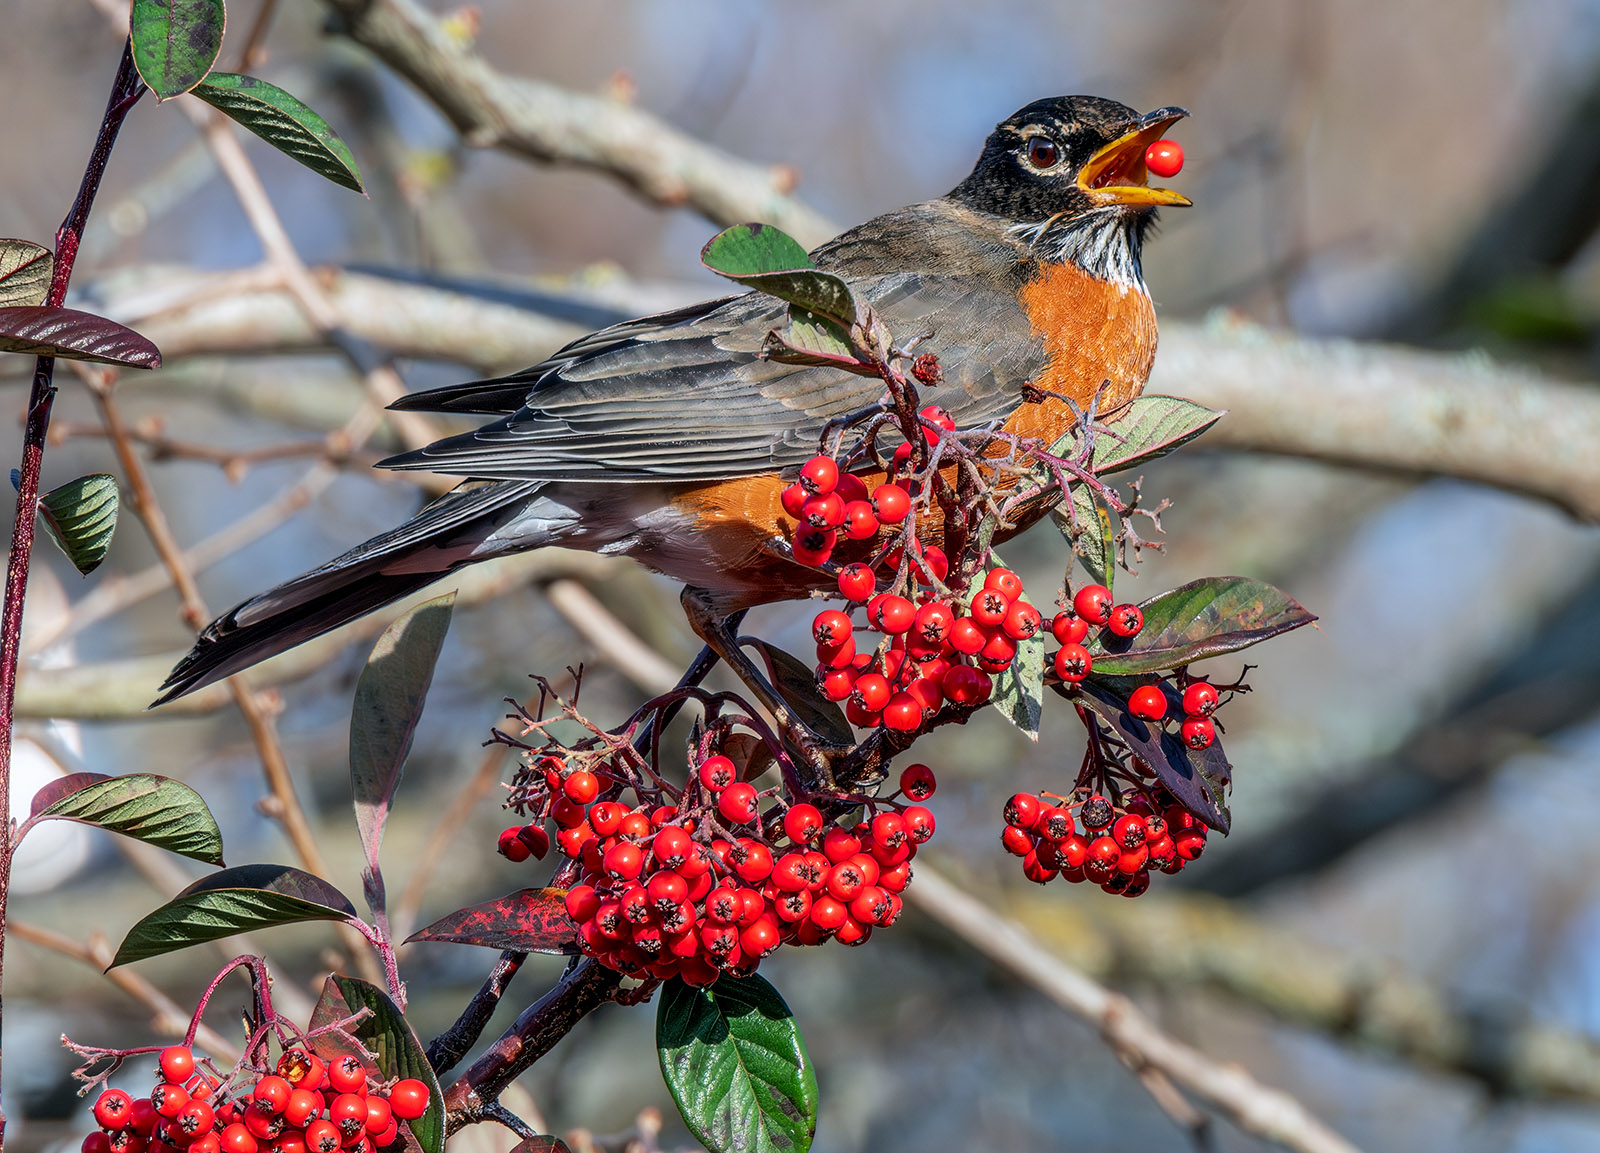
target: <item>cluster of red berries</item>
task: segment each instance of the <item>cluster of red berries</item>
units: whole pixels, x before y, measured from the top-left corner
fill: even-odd
[[[1149,888],[1151,869],[1174,874],[1203,853],[1208,827],[1181,806],[1157,784],[1134,792],[1122,805],[1102,793],[1079,789],[1067,798],[1018,792],[1005,804],[1002,843],[1007,851],[1021,858],[1026,878],[1042,885],[1059,876],[1074,883],[1090,881],[1115,894],[1136,898]]]
[[[564,900],[585,952],[612,968],[636,978],[679,976],[691,985],[706,986],[723,973],[747,974],[781,944],[820,945],[831,939],[855,946],[898,917],[916,849],[934,834],[935,818],[925,806],[886,798],[871,818],[848,826],[831,824],[810,802],[761,808],[761,792],[744,780],[731,758],[719,754],[706,757],[689,779],[683,805],[648,803],[632,808],[618,801],[592,799],[589,770],[565,768],[559,757],[540,757],[547,795],[535,808],[556,823],[559,851],[581,866],[578,880]],[[911,765],[901,774],[899,795],[916,803],[933,795],[937,782],[926,765]],[[506,830],[501,843],[527,843],[533,825]]]
[[[874,594],[875,580],[866,565],[852,564],[839,573],[839,590],[848,600],[865,606],[866,631],[888,637],[888,646],[859,651],[851,615],[836,609],[822,611],[813,621],[820,691],[828,700],[845,702],[847,718],[858,727],[878,727],[911,734],[937,716],[946,702],[968,708],[980,706],[992,695],[993,676],[1011,667],[1020,643],[1036,635],[1042,626],[1041,613],[1023,597],[1022,579],[1008,569],[990,570],[982,587],[963,599],[944,599],[924,589],[915,600],[892,593]],[[932,572],[942,580],[944,567],[942,554]],[[928,547],[922,553],[925,562],[938,550]]]
[[[852,542],[876,539],[883,526],[901,525],[911,513],[912,496],[906,487],[894,482],[881,483],[869,493],[865,483],[852,473],[842,473],[832,457],[817,455],[802,467],[800,479],[786,488],[779,497],[784,511],[797,522],[790,543],[796,561],[816,567],[829,561],[841,535]]]
[[[159,1055],[159,1082],[148,1097],[133,1098],[122,1089],[105,1089],[92,1108],[99,1129],[84,1139],[81,1153],[335,1153],[339,1150],[368,1152],[400,1146],[399,1122],[421,1118],[429,1105],[429,1088],[417,1079],[403,1079],[387,1086],[370,1077],[364,1065],[353,1056],[338,1057],[327,1063],[303,1049],[288,1049],[276,1063],[276,1073],[262,1076],[247,1090],[224,1102],[218,1098],[221,1081],[197,1069],[193,1054],[186,1045],[165,1048]]]

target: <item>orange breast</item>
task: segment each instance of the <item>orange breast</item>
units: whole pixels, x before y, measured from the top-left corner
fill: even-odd
[[[1044,371],[1031,384],[1044,393],[1061,393],[1086,409],[1102,386],[1099,413],[1108,416],[1140,394],[1152,366],[1156,344],[1155,314],[1147,293],[1097,280],[1071,264],[1048,266],[1019,293],[1019,301],[1031,326],[1041,339],[1047,359]],[[830,582],[811,569],[775,562],[764,548],[774,536],[788,537],[796,527],[781,507],[780,495],[786,484],[775,473],[696,486],[677,495],[675,505],[694,514],[704,547],[718,558],[732,585],[748,587],[750,604],[793,598]],[[1075,418],[1069,405],[1053,396],[1029,403],[1019,381],[1017,407],[1003,427],[1007,432],[1052,443],[1072,428]],[[842,563],[865,559],[876,549],[878,542],[841,542],[834,558]],[[922,532],[925,540],[938,541],[944,536],[938,508]],[[883,473],[862,474],[869,489],[886,479]]]

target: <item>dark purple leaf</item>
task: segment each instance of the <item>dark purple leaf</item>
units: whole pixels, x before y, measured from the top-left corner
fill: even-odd
[[[569,1146],[559,1138],[549,1135],[537,1135],[525,1139],[514,1146],[510,1153],[571,1153]]]
[[[64,358],[142,368],[157,368],[161,362],[159,350],[145,337],[109,319],[73,309],[36,306],[0,307],[0,351],[42,356],[51,355]]]
[[[798,720],[820,737],[834,745],[845,747],[855,744],[854,732],[839,705],[823,697],[818,689],[815,671],[790,654],[765,642],[757,640],[752,642],[761,654],[767,666],[771,683]]]
[[[370,1014],[347,1029],[353,1038],[368,1051],[376,1054],[378,1073],[383,1080],[410,1078],[421,1080],[429,1089],[429,1105],[422,1117],[402,1124],[400,1131],[408,1153],[441,1153],[444,1139],[444,1106],[442,1089],[422,1047],[400,1009],[384,990],[357,978],[335,974],[328,977],[309,1024],[313,1031],[346,1019],[365,1008]],[[311,1048],[325,1059],[350,1053],[371,1067],[361,1049],[334,1030],[319,1034]]]
[[[1226,796],[1231,782],[1231,767],[1218,740],[1203,751],[1190,750],[1174,733],[1131,715],[1126,706],[1135,688],[1152,682],[1150,678],[1104,677],[1096,674],[1083,681],[1074,693],[1059,683],[1053,688],[1068,699],[1080,701],[1108,723],[1139,759],[1145,762],[1183,807],[1217,831],[1226,835],[1232,822]],[[1169,715],[1182,715],[1180,700],[1168,683],[1160,684],[1169,701]]]
[[[501,950],[569,955],[580,953],[577,930],[567,913],[564,901],[566,890],[528,888],[498,899],[458,910],[413,933],[406,942],[435,941],[478,945]]]
[[[1197,580],[1143,602],[1144,627],[1133,639],[1102,636],[1094,650],[1094,672],[1115,677],[1153,673],[1239,650],[1315,621],[1315,617],[1288,595],[1270,584],[1238,576]]]

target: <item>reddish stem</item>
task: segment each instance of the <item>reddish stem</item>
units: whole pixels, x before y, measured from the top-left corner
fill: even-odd
[[[38,357],[29,400],[14,524],[0,622],[0,798],[7,806],[4,821],[0,821],[0,971],[3,975],[4,927],[13,847],[10,828],[10,767],[15,694],[25,593],[36,523],[36,512],[44,448],[55,391],[53,383],[54,357]],[[125,46],[103,119],[74,203],[57,233],[53,275],[45,305],[58,308],[64,301],[83,230],[123,120],[145,88],[134,66],[129,41]],[[4,1142],[5,1116],[0,1110],[0,1148]]]

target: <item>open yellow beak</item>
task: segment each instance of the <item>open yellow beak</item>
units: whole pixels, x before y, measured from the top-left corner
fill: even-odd
[[[1154,206],[1192,206],[1192,201],[1173,190],[1148,186],[1148,171],[1143,157],[1149,146],[1161,138],[1170,126],[1189,115],[1186,109],[1166,106],[1142,117],[1134,129],[1101,148],[1082,168],[1077,179],[1078,184],[1095,203],[1101,205]]]

